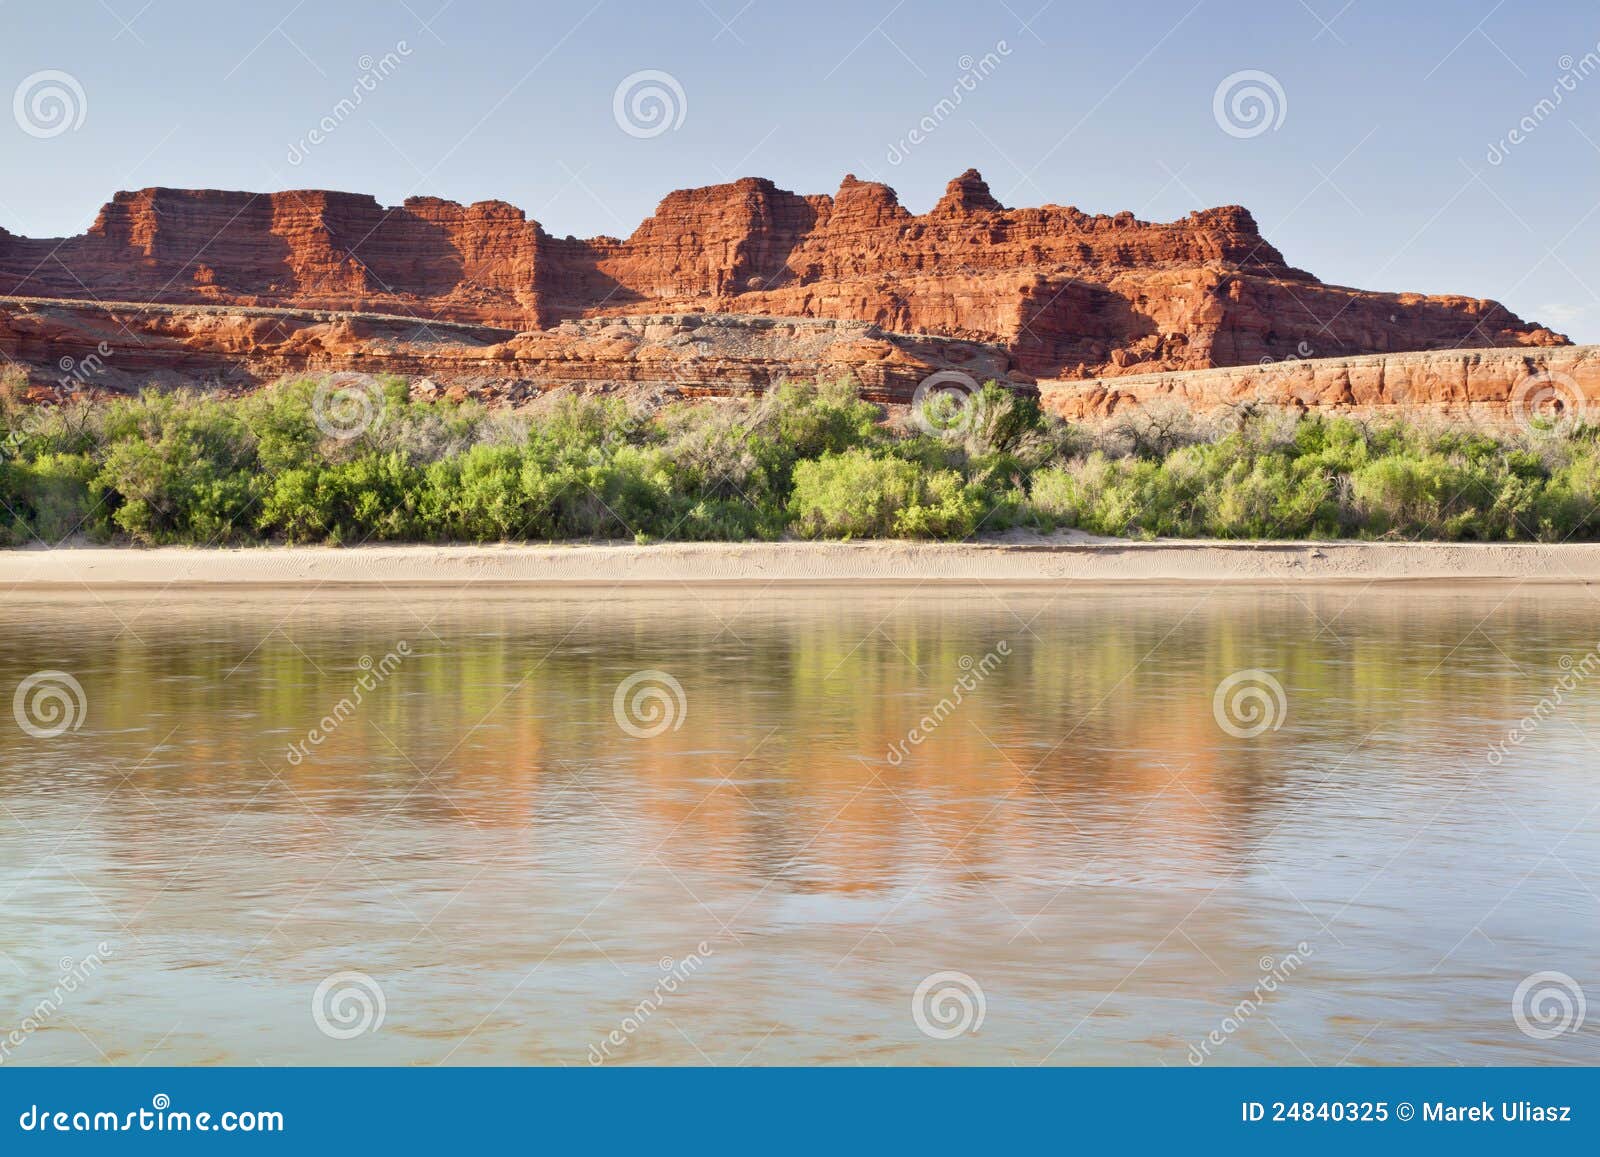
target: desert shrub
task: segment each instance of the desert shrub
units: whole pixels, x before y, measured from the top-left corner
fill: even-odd
[[[700,498],[683,500],[663,526],[642,532],[646,538],[668,537],[688,541],[742,541],[750,539],[776,539],[782,535],[787,519],[781,507],[754,504],[743,499]]]
[[[289,542],[353,543],[435,537],[417,514],[422,474],[396,451],[371,453],[346,461],[307,468],[293,468],[272,478],[261,499],[256,529],[267,537],[282,537]]]
[[[425,537],[442,541],[501,541],[525,537],[538,512],[522,482],[528,454],[521,446],[478,445],[465,452],[434,462],[426,468],[422,485],[419,519]]]
[[[1161,535],[1189,535],[1197,532],[1193,514],[1198,489],[1193,458],[1176,456],[1165,464],[1134,458],[1110,458],[1098,451],[1061,469],[1042,471],[1034,479],[1034,490],[1030,502],[1038,521],[1047,526],[1074,526],[1097,534],[1146,538]]]
[[[663,432],[663,460],[675,490],[699,498],[722,499],[765,494],[769,488],[769,467],[779,456],[770,439],[752,428],[752,412],[748,405],[685,407],[671,415]]]
[[[37,456],[19,471],[22,475],[13,506],[14,510],[27,521],[28,535],[46,543],[58,543],[78,531],[102,536],[106,530],[105,519],[97,517],[100,506],[94,483],[96,468],[90,457],[84,454],[45,453]]]
[[[783,476],[794,463],[871,445],[877,440],[882,412],[877,407],[858,398],[853,383],[843,381],[818,386],[802,383],[785,383],[766,404],[755,407],[751,428],[765,435],[775,455],[771,463]]]
[[[185,394],[163,395],[148,393],[133,402],[114,404],[107,421],[108,440],[94,484],[104,492],[113,523],[139,542],[221,544],[247,538],[256,476],[255,441],[238,407]]]
[[[1026,507],[1028,518],[1038,529],[1047,531],[1062,527],[1075,528],[1081,525],[1088,502],[1083,487],[1072,469],[1054,466],[1039,471],[1033,475]]]
[[[346,437],[333,437],[316,423],[313,380],[291,380],[241,399],[156,392],[104,404],[29,405],[18,388],[0,389],[0,545],[54,542],[74,534],[147,543],[604,540],[736,540],[785,536],[962,538],[1011,526],[1073,527],[1112,536],[1421,538],[1520,541],[1600,537],[1600,432],[1581,425],[1502,432],[1446,422],[1307,417],[1250,404],[1201,420],[1171,407],[1125,415],[1093,435],[1042,413],[1034,400],[988,385],[961,403],[960,421],[943,431],[888,417],[845,385],[788,385],[759,398],[659,405],[605,397],[560,396],[516,412],[489,410],[472,401],[410,401],[398,380],[382,384],[382,418]]]
[[[897,515],[913,502],[919,471],[913,463],[896,459],[877,458],[864,451],[855,449],[796,464],[791,505],[797,531],[805,536],[846,538],[891,535]]]
[[[1297,538],[1310,536],[1326,525],[1324,519],[1333,513],[1327,505],[1334,491],[1334,481],[1326,474],[1297,470],[1293,461],[1280,453],[1230,462],[1223,469],[1211,471],[1200,497],[1199,529],[1221,538]]]
[[[541,525],[547,528],[544,538],[630,538],[642,532],[666,534],[671,524],[667,517],[673,507],[670,481],[655,451],[626,444],[604,461],[583,465],[565,463],[552,470],[524,471],[524,484],[541,508]]]
[[[953,471],[923,472],[913,463],[899,458],[876,457],[860,448],[797,463],[794,473],[794,488],[790,506],[797,532],[805,536],[838,538],[902,536],[961,538],[971,534],[983,512],[979,495]]]
[[[1361,525],[1372,532],[1382,534],[1409,533],[1442,527],[1457,492],[1472,482],[1460,468],[1441,455],[1435,454],[1420,458],[1407,457],[1402,454],[1387,454],[1355,471],[1351,476],[1353,497]]]
[[[919,477],[914,500],[896,515],[893,527],[894,535],[919,538],[963,539],[973,534],[984,515],[985,509],[981,491],[976,487],[966,483],[954,471],[943,471]]]
[[[1205,442],[1213,436],[1213,430],[1207,420],[1179,402],[1166,401],[1153,403],[1125,413],[1110,423],[1101,431],[1094,447],[1111,457],[1130,456],[1158,460],[1163,459],[1180,448]]]

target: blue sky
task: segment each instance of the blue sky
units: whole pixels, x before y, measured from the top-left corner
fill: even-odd
[[[329,188],[371,192],[388,205],[414,194],[513,201],[555,234],[628,234],[669,189],[761,174],[799,192],[833,192],[846,172],[890,182],[912,210],[926,210],[952,175],[975,165],[1007,205],[1055,203],[1166,220],[1212,204],[1244,203],[1290,261],[1340,285],[1491,296],[1580,340],[1600,340],[1600,69],[1584,74],[1600,57],[1600,7],[1571,0],[1522,5],[1492,0],[1112,3],[712,0],[520,4],[433,0],[373,3],[98,0],[52,5],[1,0],[0,93],[13,95],[12,119],[0,118],[0,226],[34,237],[80,232],[114,189],[164,185],[244,189]],[[613,100],[623,78],[648,70],[671,76],[672,128],[620,127]],[[1272,122],[1219,123],[1214,99],[1225,77],[1265,72]],[[56,108],[29,99],[48,88],[66,96],[67,118]],[[954,112],[936,107],[970,77]],[[358,105],[338,108],[377,69]],[[933,125],[920,142],[903,147],[924,117]],[[319,122],[334,126],[305,148]],[[995,67],[971,80],[987,53]],[[1527,118],[1520,143],[1506,139]]]

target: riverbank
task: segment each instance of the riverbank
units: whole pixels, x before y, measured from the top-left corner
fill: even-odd
[[[593,586],[672,584],[1036,584],[1080,583],[1219,584],[1469,582],[1600,583],[1600,544],[1536,544],[1312,542],[1120,541],[1073,535],[1012,535],[998,541],[952,544],[905,541],[566,545],[282,547],[227,549],[71,548],[0,551],[0,586],[6,589],[277,586],[464,586],[474,584]]]
[[[1093,430],[1052,419],[1032,399],[994,387],[939,393],[920,408],[889,416],[846,382],[786,384],[767,396],[713,402],[568,395],[512,413],[473,403],[413,397],[406,382],[293,380],[236,400],[178,394],[34,407],[12,404],[0,374],[0,547],[59,542],[76,535],[98,542],[231,547],[260,544],[698,542],[918,540],[960,544],[978,535],[1071,529],[1121,539],[1412,541],[1486,543],[1600,541],[1600,431],[1558,400],[1520,429],[1492,433],[1468,425],[1398,420],[1371,421],[1243,407],[1226,417],[1182,410],[1131,415]]]

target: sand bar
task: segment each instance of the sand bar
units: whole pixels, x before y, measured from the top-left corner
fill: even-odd
[[[1284,543],[1162,541],[1132,542],[1061,536],[959,544],[897,542],[431,546],[426,545],[216,549],[59,548],[0,551],[0,586],[6,589],[273,586],[456,586],[478,584],[593,586],[672,584],[980,583],[985,584],[1215,584],[1489,582],[1585,584],[1600,581],[1600,544]]]

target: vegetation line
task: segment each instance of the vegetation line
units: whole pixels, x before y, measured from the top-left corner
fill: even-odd
[[[1036,402],[990,385],[972,395],[939,395],[923,410],[890,416],[846,386],[789,385],[761,398],[661,405],[613,398],[567,397],[527,410],[491,410],[470,402],[412,400],[404,380],[350,382],[286,381],[239,400],[180,392],[46,406],[19,404],[15,380],[0,392],[0,545],[53,544],[79,534],[97,541],[158,544],[558,541],[604,539],[730,541],[792,537],[961,539],[1014,527],[1066,528],[1124,537],[1311,538],[1551,541],[1600,538],[1600,449],[1595,428],[1580,424],[1512,431],[1390,420],[1368,422],[1243,408],[1215,418],[1149,409],[1094,432],[1042,414]]]

